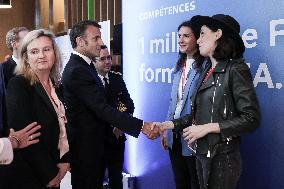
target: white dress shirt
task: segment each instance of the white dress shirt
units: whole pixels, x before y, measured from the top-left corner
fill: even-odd
[[[174,116],[174,120],[175,119],[179,118],[182,110],[183,100],[183,88],[184,86],[182,84],[182,73],[181,76],[178,89],[177,96],[177,101],[176,108]],[[188,75],[189,72],[192,67],[192,65],[195,60],[193,59],[188,59],[186,60],[185,75],[186,81],[184,85],[186,85],[187,81]]]
[[[109,84],[109,78],[108,73],[104,76],[103,76],[99,74],[98,75],[102,82],[105,87],[105,83],[104,78],[106,78]]]
[[[84,59],[89,65],[92,63],[92,60],[88,57],[74,50],[72,53],[77,55]]]
[[[12,162],[13,158],[13,150],[12,145],[9,139],[7,138],[0,138],[0,164],[8,164]]]
[[[13,61],[14,60],[16,64],[18,64],[18,60],[13,54],[12,57]]]

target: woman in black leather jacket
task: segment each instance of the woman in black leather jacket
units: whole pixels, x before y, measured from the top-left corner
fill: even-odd
[[[197,162],[197,170],[201,189],[235,189],[241,172],[241,160],[239,147],[240,143],[240,136],[245,133],[255,130],[260,124],[260,115],[258,102],[249,69],[242,58],[245,50],[244,44],[239,34],[240,30],[239,24],[235,19],[228,15],[219,14],[211,17],[205,16],[196,16],[191,18],[202,25],[200,36],[198,40],[200,54],[207,58],[207,66],[200,80],[196,94],[192,99],[192,114],[183,117],[175,120],[162,123],[162,129],[169,128],[174,128],[175,132],[183,132],[183,135],[188,142],[189,147],[196,152]],[[196,125],[190,126],[192,121]]]

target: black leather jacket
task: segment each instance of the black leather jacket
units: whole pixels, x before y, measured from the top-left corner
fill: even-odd
[[[192,114],[185,116],[173,121],[174,123],[176,132],[181,132],[183,128],[189,126],[193,120],[197,126],[208,123],[219,123],[220,129],[220,134],[215,134],[211,133],[197,140],[197,153],[202,154],[208,154],[209,151],[213,149],[216,144],[240,139],[239,135],[255,130],[260,124],[260,115],[258,102],[252,80],[249,68],[245,63],[243,59],[236,59],[238,60],[219,61],[213,72],[206,81],[203,81],[206,76],[207,72],[211,66],[211,64],[208,60],[208,65],[203,74],[199,83],[197,92],[192,99]]]

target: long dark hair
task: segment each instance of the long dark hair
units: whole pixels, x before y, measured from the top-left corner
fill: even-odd
[[[237,43],[235,39],[230,36],[229,35],[226,30],[223,30],[222,35],[217,41],[217,45],[214,51],[213,57],[218,61],[222,60],[235,59],[243,58],[243,55],[242,46],[241,46]],[[206,24],[207,27],[214,32],[221,28],[217,25],[212,23],[213,24]]]
[[[196,24],[192,23],[189,19],[189,21],[185,21],[181,23],[178,27],[178,31],[179,31],[181,27],[187,27],[191,28],[192,31],[197,41],[198,37],[199,39],[200,31],[200,26]],[[186,53],[183,53],[179,51],[179,55],[177,63],[176,62],[175,72],[179,71],[184,65],[186,63],[187,55]],[[193,57],[194,61],[195,59],[194,68],[200,68],[204,60],[204,57],[201,55],[200,54],[199,49],[197,44],[196,49],[197,50],[194,54]]]

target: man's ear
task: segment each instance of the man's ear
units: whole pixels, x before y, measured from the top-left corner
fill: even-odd
[[[17,49],[18,43],[19,42],[14,41],[14,43],[13,41],[11,45],[14,51],[15,48],[16,49]]]
[[[77,46],[82,47],[83,46],[85,42],[82,38],[83,37],[76,37],[76,40]]]
[[[222,33],[223,31],[220,29],[218,29],[215,33],[216,37],[215,35],[216,39],[217,41],[220,37],[221,39]]]

